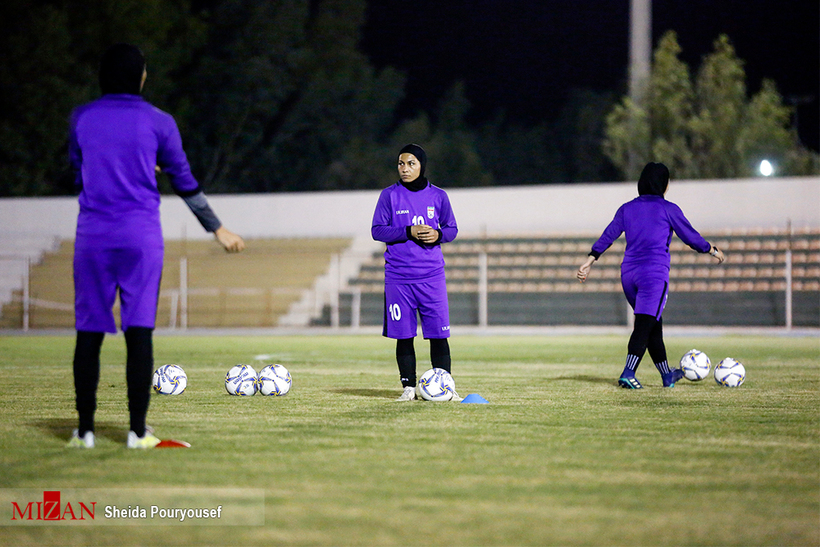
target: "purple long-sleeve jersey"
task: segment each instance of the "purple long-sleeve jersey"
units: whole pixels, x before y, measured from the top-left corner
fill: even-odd
[[[79,198],[80,208],[77,229],[77,245],[89,248],[138,247],[162,247],[162,240],[159,206],[161,197],[157,187],[155,165],[167,173],[176,192],[183,196],[196,194],[200,188],[192,174],[182,144],[178,128],[172,116],[156,108],[136,94],[108,94],[95,101],[77,108],[72,114],[69,144],[69,158],[76,175],[76,185],[82,189]]]
[[[620,206],[611,222],[600,237],[593,245],[591,254],[597,258],[605,251],[625,232],[626,246],[622,266],[647,265],[665,267],[668,271],[670,264],[669,246],[673,231],[684,243],[702,254],[711,251],[711,246],[691,225],[677,205],[666,200],[662,196],[650,195],[642,195]]]
[[[399,181],[381,191],[373,217],[371,232],[373,239],[387,244],[385,254],[385,282],[405,283],[435,278],[444,275],[444,261],[440,244],[452,241],[456,238],[458,230],[455,218],[447,195],[445,191],[429,183],[421,190],[414,192],[407,189]],[[435,244],[429,245],[407,238],[407,226],[425,224],[439,230],[442,236]]]

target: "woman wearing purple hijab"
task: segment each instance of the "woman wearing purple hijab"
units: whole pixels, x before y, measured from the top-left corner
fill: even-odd
[[[709,253],[721,263],[725,260],[723,252],[705,240],[691,225],[677,205],[664,199],[669,182],[669,170],[664,164],[651,162],[645,166],[638,182],[639,196],[621,206],[617,211],[614,218],[594,244],[586,262],[580,266],[576,276],[583,283],[588,277],[592,265],[624,232],[627,243],[621,267],[622,286],[627,300],[635,314],[634,328],[629,341],[625,367],[618,381],[619,387],[638,390],[643,387],[634,375],[647,348],[662,378],[664,387],[672,387],[684,376],[680,369],[669,367],[662,332],[662,315],[668,295],[670,259],[669,246],[673,232],[692,249],[700,253]]]

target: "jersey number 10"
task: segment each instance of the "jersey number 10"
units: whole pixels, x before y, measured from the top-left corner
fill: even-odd
[[[388,308],[390,313],[391,319],[395,321],[399,321],[401,318],[401,311],[399,306],[400,305],[396,303],[395,304],[391,304]]]

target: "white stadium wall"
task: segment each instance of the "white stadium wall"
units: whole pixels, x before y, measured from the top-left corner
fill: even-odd
[[[505,235],[517,233],[561,233],[594,234],[603,230],[619,205],[636,195],[636,183],[540,185],[536,186],[447,189],[462,235]],[[728,229],[785,228],[789,220],[793,227],[820,227],[820,177],[794,177],[790,178],[688,181],[672,181],[666,198],[680,205],[696,229],[707,232]],[[215,195],[208,197],[213,208],[226,226],[247,238],[350,237],[369,238],[370,223],[379,192],[373,190],[274,194]],[[73,239],[78,207],[76,198],[0,198],[0,227],[3,241],[26,236],[44,236]],[[197,239],[209,237],[177,196],[163,196],[161,208],[165,239]]]

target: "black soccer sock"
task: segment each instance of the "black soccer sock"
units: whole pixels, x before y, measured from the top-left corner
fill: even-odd
[[[430,339],[430,354],[432,366],[434,368],[440,368],[448,372],[451,372],[451,359],[448,339],[444,338],[434,339]]]
[[[126,371],[130,425],[131,430],[140,437],[144,437],[147,410],[149,405],[151,381],[154,363],[153,357],[152,334],[153,329],[144,327],[131,327],[125,331],[127,355]]]
[[[96,408],[96,394],[98,386],[100,373],[100,351],[105,334],[101,332],[77,331],[76,342],[73,363],[76,408],[79,418],[78,433],[81,438],[88,431],[94,431],[94,416]]]
[[[415,387],[416,383],[416,357],[414,347],[414,338],[397,339],[396,350],[396,357],[400,375],[401,381],[403,387]]]
[[[635,321],[632,334],[628,343],[628,355],[622,377],[627,377],[634,376],[636,370],[642,358],[646,351],[650,335],[658,321],[652,316],[645,314],[635,314]]]
[[[649,335],[647,346],[648,351],[653,361],[656,365],[667,361],[667,355],[665,345],[663,340],[662,323],[662,318],[656,321],[656,323]]]

